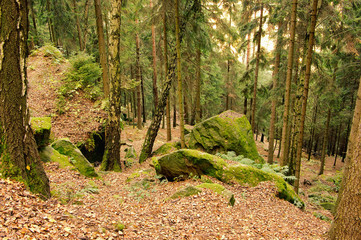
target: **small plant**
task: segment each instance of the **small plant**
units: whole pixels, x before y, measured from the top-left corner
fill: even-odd
[[[323,215],[323,214],[316,212],[314,212],[313,215],[318,218],[325,221],[329,222],[332,220],[326,216]]]
[[[118,231],[122,231],[127,227],[122,223],[119,222],[115,224],[115,230]]]

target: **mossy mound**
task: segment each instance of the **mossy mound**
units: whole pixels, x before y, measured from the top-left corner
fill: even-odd
[[[42,149],[39,151],[40,157],[43,162],[58,162],[60,167],[62,168],[69,167],[73,167],[69,160],[69,157],[66,156],[61,154],[56,150],[50,146],[46,146],[46,147]]]
[[[38,148],[40,148],[44,147],[48,145],[50,141],[51,126],[51,118],[49,117],[33,117],[35,118],[31,118],[31,127],[34,133],[34,135]]]
[[[209,153],[213,154],[220,152],[234,151],[238,155],[243,155],[244,157],[259,161],[264,162],[258,153],[250,124],[245,115],[240,114],[230,110],[217,115],[195,125],[190,134],[190,137],[188,143],[189,148],[202,150]]]
[[[226,198],[229,205],[234,206],[235,202],[235,198],[233,193],[230,191],[226,189],[226,188],[219,184],[213,183],[203,183],[195,187],[200,188],[204,188],[209,189],[221,195]]]
[[[176,192],[170,197],[167,199],[165,200],[180,198],[195,195],[203,191],[199,189],[199,188],[191,186],[189,186]]]
[[[95,171],[94,168],[75,145],[68,140],[66,139],[62,139],[55,141],[52,145],[52,147],[60,153],[69,157],[70,157],[70,161],[76,168],[81,174],[87,177],[98,177],[98,175]]]
[[[159,147],[156,151],[153,152],[153,155],[158,156],[164,155],[176,151],[180,149],[180,143],[178,142],[168,142]]]
[[[265,172],[259,169],[241,164],[235,165],[228,165],[223,159],[213,155],[195,150],[186,149],[182,149],[167,155],[163,156],[158,159],[153,158],[153,164],[158,174],[165,176],[168,180],[185,179],[191,176],[197,176],[206,175],[217,178],[219,180],[226,183],[235,182],[245,185],[255,186],[264,181],[270,181],[274,182],[277,188],[279,197],[292,203],[301,208],[303,208],[304,204],[288,183],[286,183],[284,179],[275,174]]]

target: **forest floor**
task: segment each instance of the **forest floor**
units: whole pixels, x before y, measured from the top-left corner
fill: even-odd
[[[317,176],[319,161],[314,159],[302,162],[301,197],[306,203],[305,210],[301,210],[288,202],[275,197],[276,190],[272,183],[264,182],[255,187],[228,185],[212,179],[234,193],[236,202],[233,207],[229,206],[224,198],[209,190],[190,197],[164,201],[176,191],[189,185],[197,185],[201,183],[198,178],[180,182],[161,181],[156,177],[154,169],[149,165],[149,160],[141,164],[135,163],[122,173],[108,172],[99,172],[101,179],[89,179],[70,169],[62,169],[55,163],[45,163],[45,169],[50,181],[53,197],[46,201],[42,201],[26,190],[23,184],[8,180],[0,179],[0,238],[5,239],[215,239],[325,239],[331,222],[319,219],[332,219],[332,214],[310,199],[308,195],[315,192],[311,189],[319,186],[319,192],[335,187],[327,178],[335,176],[342,167],[341,161],[333,168],[333,157],[326,158],[325,175]],[[97,104],[81,97],[81,93],[66,103],[65,113],[61,115],[56,112],[58,99],[56,90],[68,67],[68,63],[53,64],[49,58],[44,58],[41,54],[29,58],[29,103],[32,116],[52,116],[54,138],[67,137],[76,142],[84,140],[89,132],[96,130],[101,122],[93,120],[106,116]],[[147,129],[139,130],[126,124],[121,136],[123,140],[134,147],[139,154]],[[154,149],[166,141],[166,133],[164,129],[160,129]],[[267,143],[256,142],[260,154],[266,158]],[[179,138],[179,128],[172,129],[173,142]],[[309,180],[312,186],[302,184],[304,179]],[[336,192],[326,191],[331,195],[335,198]]]

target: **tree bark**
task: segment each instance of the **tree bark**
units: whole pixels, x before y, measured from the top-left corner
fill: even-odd
[[[164,56],[164,68],[165,82],[168,82],[168,74],[167,76],[168,70],[168,49],[167,30],[167,21],[166,8],[164,5],[163,10],[163,31],[164,39],[163,37]],[[166,115],[167,135],[167,141],[171,141],[172,139],[171,132],[170,105],[170,99],[171,98],[167,97],[166,104]]]
[[[287,154],[286,156],[287,150],[287,144],[288,131],[287,131],[289,123],[290,96],[291,90],[291,83],[293,67],[294,52],[295,38],[296,29],[297,15],[297,6],[298,2],[297,0],[293,0],[292,5],[291,19],[290,34],[289,46],[288,55],[287,72],[285,90],[285,97],[283,117],[283,121],[282,138],[281,137],[282,142],[281,144],[283,147],[280,158],[280,165],[283,166],[285,165]]]
[[[301,118],[299,132],[299,138],[297,143],[296,166],[296,179],[294,187],[297,194],[298,193],[299,185],[300,172],[303,140],[304,130],[304,126],[306,114],[308,96],[309,86],[309,82],[311,75],[311,71],[312,59],[313,49],[315,34],[315,30],[317,18],[317,8],[318,0],[314,0],[312,5],[311,22],[309,37],[308,50],[307,48],[306,66],[304,84],[303,83],[304,89],[302,99],[302,105]]]
[[[101,1],[99,0],[94,0],[95,13],[96,17],[96,23],[98,39],[99,52],[100,62],[102,69],[103,90],[104,90],[105,99],[107,99],[109,95],[109,81],[108,66],[106,52],[106,47],[105,43],[103,25],[103,21],[101,7]]]
[[[142,129],[142,122],[141,118],[142,114],[141,101],[141,88],[140,69],[140,42],[138,33],[136,33],[136,79],[139,84],[138,83],[137,90],[137,127],[138,129]],[[139,25],[139,22],[137,18],[136,21],[136,25]]]
[[[30,116],[27,104],[27,87],[26,60],[28,53],[27,41],[28,37],[28,8],[26,0],[5,0],[0,2],[0,17],[1,15],[0,27],[0,103],[0,172],[3,178],[10,178],[23,181],[28,188],[34,193],[39,194],[41,198],[46,199],[50,198],[50,189],[49,182],[40,159],[36,144],[30,124]]]
[[[106,145],[102,163],[101,166],[101,170],[106,171],[120,171],[125,167],[120,161],[121,137],[121,83],[120,53],[120,36],[121,14],[121,0],[111,0],[111,12],[110,27],[111,31],[109,41],[109,67],[110,71],[109,92],[109,104],[108,117],[105,136],[105,141]]]
[[[183,99],[183,89],[182,82],[181,67],[181,63],[180,38],[179,7],[179,0],[175,0],[175,18],[176,38],[176,43],[177,63],[177,72],[178,86],[177,91],[179,108],[180,124],[180,136],[181,148],[185,148],[184,129],[184,114],[183,110],[184,110],[183,104],[184,106]]]
[[[255,121],[256,107],[257,87],[258,83],[259,67],[260,60],[261,42],[262,35],[263,15],[263,5],[262,3],[261,10],[260,18],[258,35],[257,44],[257,51],[256,60],[255,75],[253,92],[252,107],[252,111],[251,124],[253,132],[255,132]]]
[[[200,101],[201,81],[201,51],[200,46],[197,47],[196,58],[196,81],[195,92],[196,90],[195,99],[195,113],[196,111],[195,119],[195,123],[199,123],[201,118],[200,119],[201,109]]]
[[[156,109],[158,102],[158,98],[157,79],[157,73],[156,54],[156,43],[155,26],[153,22],[151,26],[152,38],[152,46],[153,64],[153,91],[154,105]],[[150,0],[150,7],[152,10],[153,6],[152,0]]]
[[[166,103],[169,93],[170,87],[171,89],[172,80],[175,76],[175,72],[177,60],[177,54],[172,54],[171,64],[169,66],[167,76],[167,81],[163,85],[163,89],[162,94],[157,107],[154,114],[150,127],[148,129],[147,134],[144,141],[141,153],[139,158],[139,162],[145,161],[151,154],[155,139],[157,135],[163,114],[165,109]],[[179,30],[179,41],[181,42],[186,24],[191,14],[192,13],[197,12],[200,7],[200,1],[198,0],[193,2],[193,4],[190,8],[185,10],[185,14],[182,19],[183,19],[182,23]]]
[[[361,200],[360,196],[361,174],[361,160],[360,156],[361,152],[361,130],[360,126],[361,122],[361,83],[358,90],[356,105],[354,113],[348,146],[346,162],[341,187],[336,204],[337,208],[336,214],[329,233],[329,239],[333,240],[338,239],[358,239],[361,235],[361,223],[360,219],[361,213]]]
[[[270,123],[269,136],[268,161],[266,161],[270,164],[273,164],[274,148],[273,149],[274,139],[275,128],[276,116],[276,112],[277,100],[275,92],[276,92],[277,87],[277,83],[279,76],[279,70],[281,54],[283,39],[283,25],[281,21],[278,24],[278,32],[277,43],[275,52],[276,52],[275,62],[273,74],[273,86],[272,91],[273,89],[271,108],[271,119]]]
[[[319,171],[318,175],[322,175],[324,171],[325,159],[326,155],[326,151],[328,136],[330,122],[331,116],[331,108],[329,108],[327,117],[325,133],[324,132],[323,147],[322,145],[321,160],[320,171]]]
[[[80,50],[84,51],[86,48],[87,39],[88,31],[88,22],[89,10],[90,0],[86,0],[85,4],[84,17],[84,22],[83,39],[83,49]]]

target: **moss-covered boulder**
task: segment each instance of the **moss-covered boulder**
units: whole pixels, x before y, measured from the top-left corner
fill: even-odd
[[[223,159],[213,155],[199,151],[195,150],[187,149],[182,149],[160,157],[158,160],[153,159],[153,164],[158,174],[164,175],[167,179],[171,181],[175,179],[185,179],[191,176],[196,176],[207,175],[212,176],[218,178],[222,178],[223,171],[223,167],[227,165]]]
[[[159,156],[171,153],[172,152],[179,150],[181,148],[180,143],[181,142],[169,142],[162,145],[155,151],[153,153],[154,156]]]
[[[264,181],[271,181],[275,183],[278,193],[278,197],[286,200],[296,205],[302,209],[304,205],[302,201],[294,191],[292,187],[282,178],[275,174],[265,172],[259,169],[241,164],[232,165],[228,165],[222,158],[206,153],[195,150],[186,149],[182,149],[161,157],[159,159],[153,158],[153,165],[158,173],[164,176],[169,180],[180,179],[184,179],[191,176],[195,176],[207,175],[216,178],[221,181],[228,183],[232,182],[236,182],[244,185],[255,186]]]
[[[50,141],[51,125],[51,118],[49,117],[33,117],[35,118],[31,118],[31,127],[34,133],[34,135],[38,148],[40,148],[44,147],[48,145]]]
[[[39,151],[40,157],[43,162],[58,162],[60,167],[62,168],[69,167],[73,167],[73,166],[69,160],[69,157],[61,154],[56,150],[50,146],[46,146]]]
[[[95,171],[94,168],[84,156],[78,148],[72,143],[67,139],[62,139],[55,141],[52,145],[52,147],[60,153],[69,157],[70,157],[70,161],[76,168],[81,174],[87,177],[98,177],[98,175]]]
[[[225,188],[225,187],[219,184],[213,183],[203,183],[195,187],[200,188],[204,188],[209,189],[221,195],[226,198],[227,201],[229,205],[234,206],[235,202],[235,198],[233,193]]]
[[[264,160],[260,156],[257,150],[252,131],[251,126],[245,115],[240,114],[230,110],[217,115],[195,125],[190,134],[190,137],[188,143],[189,148],[194,149],[198,149],[213,154],[220,152],[234,151],[238,155],[243,155],[244,157],[263,162]]]

